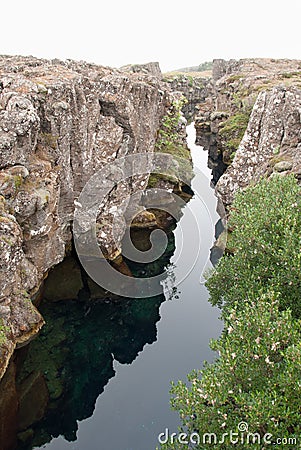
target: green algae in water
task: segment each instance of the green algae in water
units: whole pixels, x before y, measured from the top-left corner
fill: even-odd
[[[27,356],[19,376],[19,381],[25,378],[33,371],[41,372],[44,376],[49,392],[49,403],[45,417],[34,426],[34,436],[31,443],[22,447],[28,449],[34,446],[41,446],[55,437],[62,435],[69,441],[76,440],[77,422],[91,416],[94,410],[96,399],[103,391],[105,386],[115,373],[113,367],[113,357],[121,363],[130,363],[135,359],[146,343],[152,344],[157,338],[156,323],[160,318],[159,311],[160,304],[165,300],[163,295],[147,299],[122,299],[114,303],[106,303],[100,302],[90,306],[88,312],[84,306],[76,301],[63,302],[56,304],[45,303],[41,306],[41,311],[45,318],[47,323],[39,337],[31,343]]]
[[[77,299],[57,302],[42,302],[40,310],[46,322],[39,336],[29,345],[26,358],[18,376],[18,383],[20,383],[34,372],[41,373],[45,380],[49,393],[49,402],[43,419],[35,423],[27,430],[22,430],[22,435],[26,442],[20,443],[19,450],[29,450],[35,447],[39,447],[61,435],[68,441],[75,441],[79,421],[86,419],[93,414],[97,398],[103,391],[106,384],[115,374],[113,366],[114,359],[123,364],[129,364],[133,362],[146,343],[150,344],[156,341],[157,337],[156,323],[160,320],[159,308],[165,297],[160,295],[155,297],[143,299],[133,299],[112,297],[81,302]],[[168,232],[168,245],[160,260],[147,264],[135,264],[127,262],[134,276],[138,277],[151,276],[162,272],[168,263],[175,249],[173,232]],[[91,279],[87,285],[92,286]],[[53,276],[50,282],[55,283]]]

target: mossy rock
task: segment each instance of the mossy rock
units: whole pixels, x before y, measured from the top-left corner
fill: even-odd
[[[292,169],[293,165],[292,161],[286,160],[282,160],[284,161],[280,161],[275,164],[273,170],[276,172],[284,172]]]
[[[142,211],[135,216],[131,224],[131,228],[139,228],[137,229],[146,228],[152,228],[157,226],[156,217],[153,213],[145,210],[146,211]]]

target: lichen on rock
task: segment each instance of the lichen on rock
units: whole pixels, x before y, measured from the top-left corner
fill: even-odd
[[[215,184],[230,165],[229,173],[234,173],[231,168],[250,119],[254,121],[259,117],[259,110],[266,111],[264,99],[269,99],[272,92],[275,109],[273,117],[267,118],[264,113],[264,126],[260,129],[253,124],[251,130],[247,134],[250,145],[243,141],[244,154],[252,151],[251,146],[263,136],[265,152],[269,142],[274,146],[271,150],[274,154],[280,149],[278,135],[283,128],[281,121],[284,121],[287,135],[281,150],[286,151],[287,143],[293,147],[297,146],[295,129],[298,116],[298,98],[294,92],[301,90],[301,61],[295,60],[253,59],[244,59],[237,61],[213,60],[212,90],[208,94],[204,102],[200,103],[198,112],[195,119],[197,134],[197,142],[209,151],[209,164],[213,171],[213,180]],[[255,164],[254,153],[252,159],[246,158],[242,167],[242,172],[245,176],[246,168]],[[287,112],[281,111],[281,92],[285,92]],[[266,155],[262,154],[258,161],[260,165],[266,160]],[[268,125],[271,137],[268,137],[265,129]],[[224,181],[220,181],[220,189],[222,190]],[[228,188],[236,191],[234,185]],[[269,104],[270,113],[273,105]],[[241,160],[241,151],[238,156]],[[277,147],[273,142],[278,142]]]
[[[153,152],[161,119],[164,115],[170,102],[170,88],[163,82],[159,67],[155,62],[142,67],[134,66],[118,70],[81,62],[37,59],[32,57],[0,56],[0,209],[0,315],[8,328],[6,343],[1,347],[0,368],[0,379],[4,372],[14,348],[30,339],[43,326],[43,319],[29,299],[40,287],[43,280],[51,269],[63,260],[72,238],[72,220],[76,201],[86,182],[104,166],[127,154]],[[100,226],[99,241],[109,259],[120,253],[120,244],[124,231],[122,225],[112,233],[112,220],[119,224],[113,208],[133,193],[145,189],[149,176],[145,174],[125,181],[116,187],[99,209],[98,222]]]

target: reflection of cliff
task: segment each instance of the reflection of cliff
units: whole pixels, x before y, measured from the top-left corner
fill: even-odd
[[[123,363],[130,363],[135,359],[146,343],[150,344],[156,340],[156,323],[159,319],[159,306],[165,297],[159,296],[154,298],[129,300],[121,299],[115,302],[95,302],[87,311],[85,306],[76,301],[66,301],[59,304],[48,303],[43,305],[41,310],[47,322],[40,336],[31,344],[21,373],[20,378],[26,377],[33,371],[45,374],[45,379],[49,392],[49,400],[45,417],[38,423],[33,425],[34,433],[34,438],[26,448],[32,448],[32,444],[41,445],[62,434],[68,440],[76,440],[77,422],[92,415],[97,397],[101,394],[109,379],[114,376],[113,359]],[[35,409],[39,406],[35,404],[31,406]],[[32,412],[28,411],[28,416],[33,416]]]
[[[156,324],[160,318],[159,309],[160,305],[165,299],[163,295],[144,299],[129,299],[112,296],[105,298],[102,289],[97,287],[91,280],[81,276],[80,269],[71,257],[56,268],[46,281],[45,295],[50,301],[44,301],[39,309],[47,321],[39,336],[26,348],[22,352],[27,353],[18,377],[19,402],[19,437],[25,441],[19,444],[18,448],[30,449],[34,446],[40,446],[61,434],[69,441],[76,440],[77,422],[91,416],[98,396],[103,392],[104,387],[115,374],[113,367],[114,359],[124,364],[132,363],[146,343],[150,344],[157,340]],[[144,266],[131,264],[131,270],[135,276],[152,276],[161,272],[168,262],[174,251],[174,234],[168,230],[168,245],[164,254],[160,259]],[[87,285],[89,289],[89,300],[82,301]],[[57,302],[58,288],[66,300]],[[149,231],[142,229],[143,239],[145,244]],[[74,300],[68,299],[68,290],[73,293]],[[34,392],[34,401],[26,401]],[[62,289],[68,280],[68,289]]]

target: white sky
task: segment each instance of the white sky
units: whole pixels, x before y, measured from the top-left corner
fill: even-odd
[[[163,71],[194,65],[213,58],[236,59],[244,57],[301,58],[301,0],[255,0],[249,1],[239,0],[153,0],[146,2],[135,0],[115,0],[103,1],[87,0],[78,2],[67,0],[52,0],[46,3],[40,0],[2,0],[0,11],[0,54],[13,54],[32,55],[40,57],[83,60],[116,67],[130,63],[140,63],[158,60]]]

